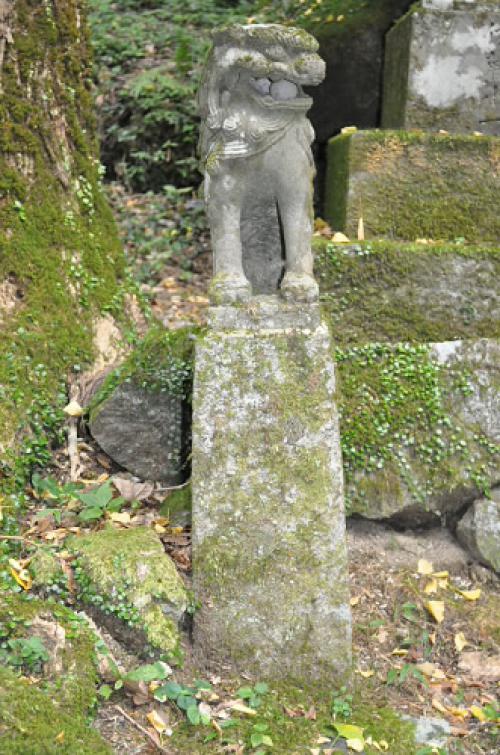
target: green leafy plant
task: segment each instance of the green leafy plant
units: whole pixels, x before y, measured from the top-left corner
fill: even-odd
[[[49,655],[41,639],[35,636],[27,638],[11,638],[2,643],[0,650],[0,660],[6,664],[14,667],[18,669],[23,669],[32,672],[40,671],[43,664],[49,660]]]
[[[255,709],[261,706],[263,696],[268,692],[269,688],[267,684],[262,682],[256,684],[252,687],[246,686],[239,689],[236,694],[240,699],[244,700],[249,707]]]
[[[203,724],[207,726],[210,722],[210,716],[200,710],[197,696],[203,691],[212,691],[212,686],[208,682],[201,680],[196,680],[193,685],[189,687],[181,685],[176,682],[170,682],[154,691],[154,698],[161,702],[168,700],[174,702],[181,711],[183,711],[190,724],[195,725]]]
[[[268,732],[269,728],[268,724],[261,722],[253,724],[249,739],[251,748],[257,748],[262,746],[271,747],[273,746],[273,741]]]
[[[114,498],[114,491],[111,480],[107,480],[106,482],[87,492],[81,493],[77,493],[77,498],[84,505],[79,514],[79,518],[83,521],[91,521],[99,519],[107,512],[118,512],[126,501],[121,497]]]
[[[350,718],[352,714],[352,695],[347,693],[347,688],[343,685],[340,689],[334,692],[331,705],[331,711],[334,721],[337,717],[341,717],[345,719]]]
[[[386,679],[387,685],[402,685],[407,680],[411,678],[415,679],[425,686],[427,685],[425,678],[421,671],[412,664],[406,663],[399,669],[393,668],[388,671]]]

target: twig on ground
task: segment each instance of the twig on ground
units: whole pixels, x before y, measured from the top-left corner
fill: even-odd
[[[168,755],[168,751],[159,744],[151,733],[136,721],[118,705],[114,705],[115,709],[127,720],[146,736],[154,745],[159,751]]]
[[[39,543],[38,543],[23,536],[6,535],[2,534],[1,536],[0,534],[0,540],[16,540],[23,541],[37,547],[39,546]]]
[[[70,482],[77,482],[81,470],[78,443],[78,423],[79,417],[75,416],[70,416],[68,420],[68,455],[70,463]],[[70,391],[70,400],[76,400],[78,393],[78,388],[75,384]]]

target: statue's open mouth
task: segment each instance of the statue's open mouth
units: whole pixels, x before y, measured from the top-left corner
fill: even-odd
[[[260,103],[267,107],[274,107],[279,106],[292,108],[297,107],[302,109],[308,107],[312,104],[312,98],[306,95],[299,83],[291,79],[287,79],[283,78],[275,80],[265,78],[250,78],[250,83],[254,91],[259,95],[258,99]]]

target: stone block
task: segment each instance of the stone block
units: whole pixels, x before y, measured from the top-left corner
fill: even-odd
[[[393,128],[438,130],[443,129],[457,133],[470,133],[477,131],[492,135],[500,135],[500,104],[497,93],[500,58],[500,6],[490,0],[424,0],[423,4],[415,5],[386,35],[386,45],[382,123],[383,128]]]
[[[343,347],[372,342],[439,342],[463,339],[500,337],[500,248],[487,245],[445,244],[418,244],[384,240],[357,244],[335,244],[317,239],[315,243],[315,274],[320,286],[323,315],[330,325],[336,345]]]
[[[500,193],[500,141],[497,137],[440,134],[416,132],[374,130],[342,134],[330,140],[328,150],[328,165],[326,186],[325,215],[334,230],[343,231],[352,238],[357,238],[358,220],[363,217],[366,238],[381,237],[414,241],[420,238],[450,240],[462,237],[468,240],[499,242],[500,236],[500,214],[498,210],[498,197]]]
[[[474,557],[496,571],[500,573],[500,487],[491,492],[491,498],[483,498],[475,501],[465,514],[458,524],[456,533],[460,542],[470,550]]]
[[[272,297],[258,297],[242,307],[218,307],[211,310],[209,332],[197,343],[193,412],[193,573],[195,596],[202,606],[195,614],[194,641],[207,662],[228,661],[240,670],[261,677],[339,683],[349,672],[351,661],[351,623],[349,602],[342,471],[335,398],[335,376],[328,329],[320,322],[318,306],[284,304]]]

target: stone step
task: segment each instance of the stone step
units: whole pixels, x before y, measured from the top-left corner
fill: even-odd
[[[411,131],[369,130],[341,134],[329,140],[325,206],[325,217],[335,231],[342,231],[356,239],[359,220],[363,218],[366,238],[382,237],[415,241],[420,238],[451,240],[462,237],[468,240],[498,242],[500,238],[500,214],[497,209],[500,192],[500,139],[495,137]]]

